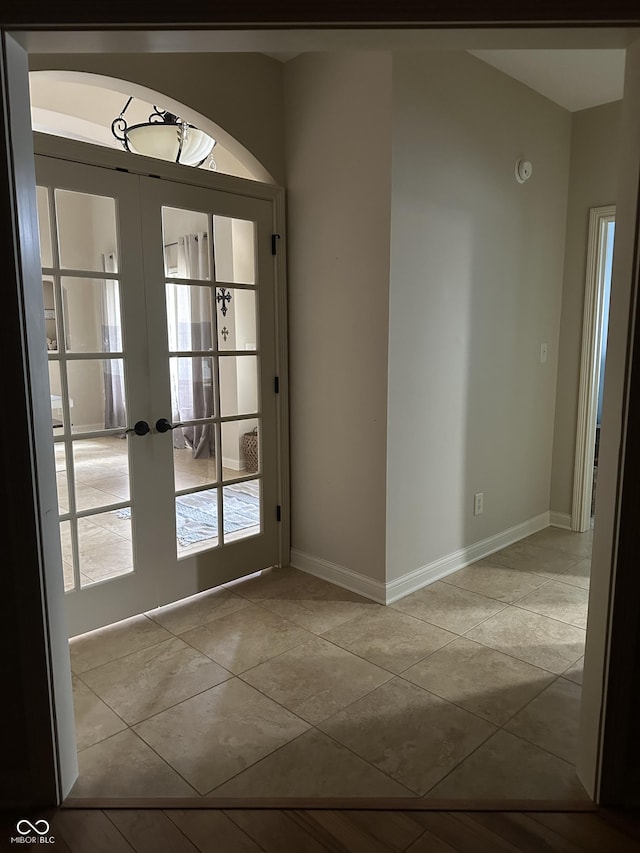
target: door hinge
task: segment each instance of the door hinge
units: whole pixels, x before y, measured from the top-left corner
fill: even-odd
[[[277,505],[276,510],[276,518],[277,522],[281,522],[281,506],[279,505]]]
[[[280,391],[279,382],[279,377],[277,376],[275,377],[274,378],[274,392],[278,395]]]
[[[277,241],[281,238],[280,234],[275,233],[271,235],[271,252],[274,257],[277,253]]]

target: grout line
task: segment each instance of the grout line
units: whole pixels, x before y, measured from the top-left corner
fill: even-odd
[[[413,790],[406,784],[397,779],[354,750],[349,745],[344,743],[331,734],[315,726],[314,729],[353,755],[360,760],[395,783],[406,789],[411,797],[419,798],[421,795]]]
[[[511,605],[497,599],[490,599],[486,596],[483,596],[476,593],[471,593],[492,602],[502,603],[502,607],[490,615],[483,618],[472,626],[468,628],[463,632],[459,633],[451,628],[446,628],[441,625],[418,616],[414,615],[402,610],[394,604],[392,607],[402,613],[413,617],[434,627],[456,634],[460,637],[465,635],[468,631],[472,630],[490,619],[496,616]],[[471,592],[468,590],[463,590],[459,587],[455,587],[463,592]],[[454,586],[452,583],[448,586]]]
[[[130,731],[140,740],[142,744],[152,751],[169,769],[185,782],[194,793],[196,797],[202,796],[198,791],[193,784],[165,758],[150,744],[130,726]]]
[[[136,732],[128,725],[126,729],[113,734],[98,743],[105,744],[106,742],[123,734],[128,731],[135,736],[142,744],[156,755],[161,761],[165,765],[174,773],[182,779],[195,794],[196,798],[201,796],[192,784],[161,755]],[[75,784],[83,778],[80,773]],[[90,796],[105,796],[98,794],[93,794]],[[130,794],[125,796],[128,798],[132,796]],[[88,746],[86,749],[92,748]],[[82,750],[84,753],[86,750]],[[72,796],[70,793],[68,796]]]
[[[277,747],[272,751],[258,759],[254,762],[242,768],[223,782],[208,791],[203,797],[209,797],[213,795],[215,791],[222,787],[245,772],[272,757],[286,747],[298,740],[316,728],[311,727],[290,740]],[[246,797],[246,794],[242,794],[238,797]]]
[[[119,734],[129,728],[129,724],[106,702],[79,676],[77,674],[76,677],[83,685],[97,700],[101,702],[110,710],[114,713],[123,724],[125,728],[104,737],[100,738],[96,741],[82,748],[77,750],[78,754],[95,745],[103,742],[116,734]],[[74,706],[74,712],[75,710],[75,696],[73,696]]]
[[[134,727],[151,720],[159,715],[176,707],[214,688],[231,681],[234,677],[232,673],[229,673],[229,677],[215,684],[197,691],[197,692],[180,700],[145,717],[132,723],[125,723],[133,731]],[[110,707],[104,698],[102,701]],[[117,713],[115,709],[113,713]]]
[[[533,701],[537,699],[557,681],[562,676],[556,675],[550,682],[543,687],[520,708],[511,715],[505,722],[500,725],[500,729],[503,729],[513,735],[514,733],[505,728],[512,720],[527,708]]]
[[[530,662],[518,657],[512,653],[501,648],[497,648],[488,644],[488,643],[479,639],[465,636],[466,634],[475,629],[471,627],[465,635],[461,635],[473,642],[475,642],[518,661],[538,668],[552,675],[557,676],[562,674],[551,670],[538,664],[534,664]],[[584,648],[579,656],[572,662],[568,664],[564,671],[574,665],[580,658],[584,656]],[[567,623],[559,623],[563,625]]]
[[[586,632],[586,626],[578,625],[570,621],[561,619],[558,617],[553,617],[539,612],[523,606],[517,602],[514,602],[513,606],[521,610],[541,616],[571,627],[577,628]]]
[[[430,791],[442,783],[450,775],[469,759],[469,758],[483,746],[501,730],[497,728],[495,731],[491,732],[473,749],[465,756],[453,767],[437,782],[426,790],[423,794],[419,795],[423,798],[426,798]]]
[[[506,733],[515,737],[516,737],[544,753],[556,759],[561,761],[574,770],[574,774],[576,770],[576,766],[575,764],[560,756],[548,749],[543,747],[531,740],[518,733],[516,733],[507,729],[503,729]]]
[[[100,667],[128,657],[139,652],[145,651],[166,642],[174,638],[173,634],[171,637],[165,638],[159,641],[132,651],[127,652],[123,655],[119,655],[87,669],[82,670],[81,672],[72,670],[72,674],[79,676],[84,675]],[[155,622],[154,627],[160,627]],[[95,629],[98,631],[104,629]],[[145,615],[144,613],[139,615]],[[112,624],[118,624],[117,622]]]

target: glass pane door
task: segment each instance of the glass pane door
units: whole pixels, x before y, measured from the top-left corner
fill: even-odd
[[[166,492],[171,491],[171,542],[167,535],[162,600],[172,600],[277,562],[275,407],[275,346],[273,262],[270,253],[270,203],[199,188],[143,179],[143,212],[148,316],[153,318],[150,342],[154,411],[167,421],[165,439],[157,445]]]
[[[139,502],[144,503],[144,495],[133,491],[134,471],[142,466],[140,454],[145,438],[126,431],[132,420],[149,408],[144,382],[146,341],[141,339],[139,319],[145,307],[141,292],[135,292],[142,279],[139,246],[140,234],[137,178],[41,157],[37,159],[37,195],[41,250],[46,346],[48,352],[51,406],[65,590],[67,594],[70,631],[74,634],[155,605],[155,590],[146,582],[137,535]]]
[[[278,563],[275,292],[271,247],[272,202],[44,157],[36,158],[45,328],[48,357],[62,558],[70,635],[78,634]]]

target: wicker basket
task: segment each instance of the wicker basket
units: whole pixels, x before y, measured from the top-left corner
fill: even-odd
[[[245,469],[247,473],[253,473],[258,471],[258,440],[257,427],[253,431],[243,435],[242,445],[242,449],[245,461]]]

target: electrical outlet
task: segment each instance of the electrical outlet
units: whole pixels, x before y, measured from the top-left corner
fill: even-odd
[[[474,493],[474,515],[477,516],[483,514],[483,509],[484,493]]]

